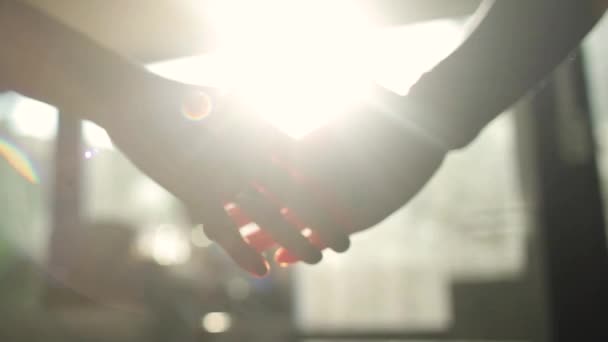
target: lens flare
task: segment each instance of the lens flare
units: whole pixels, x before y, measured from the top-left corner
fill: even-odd
[[[197,92],[189,95],[184,101],[182,108],[182,112],[185,117],[190,120],[194,121],[198,121],[203,119],[209,115],[212,111],[213,107],[213,103],[211,97],[205,93],[201,92]]]
[[[375,89],[379,85],[402,96],[428,71],[453,51],[465,37],[465,22],[460,19],[446,19],[395,27],[375,26],[382,19],[374,18],[359,1],[329,1],[314,0],[297,3],[274,0],[247,1],[243,0],[212,0],[206,15],[217,36],[218,48],[204,54],[148,65],[148,69],[164,77],[184,83],[216,88],[238,99],[243,108],[265,119],[296,140],[326,124],[339,115],[353,112],[377,99]],[[194,102],[193,110],[183,112],[187,118],[200,119],[199,113],[209,114]]]
[[[21,176],[29,182],[33,184],[40,184],[40,178],[34,167],[32,162],[25,153],[20,150],[17,146],[4,139],[0,138],[0,157],[6,160],[11,167]]]

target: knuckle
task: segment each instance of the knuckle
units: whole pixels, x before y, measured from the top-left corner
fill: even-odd
[[[300,253],[302,256],[301,258],[308,263],[312,264],[316,264],[322,260],[322,253],[307,240],[304,240],[301,244],[300,249]]]
[[[347,237],[343,237],[336,240],[331,246],[333,250],[339,253],[342,253],[347,251],[350,247],[350,241]]]
[[[316,252],[312,254],[311,258],[310,259],[310,264],[317,264],[322,261],[323,256],[321,252],[317,250],[316,251]]]

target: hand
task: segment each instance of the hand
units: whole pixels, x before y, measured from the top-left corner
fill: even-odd
[[[321,259],[321,253],[306,239],[301,236],[288,238],[274,219],[276,214],[267,212],[262,215],[252,209],[245,198],[260,170],[256,165],[267,163],[277,146],[288,147],[291,141],[263,120],[250,116],[227,96],[223,97],[208,89],[202,89],[158,78],[148,78],[128,93],[123,93],[109,109],[116,113],[101,122],[115,143],[139,169],[182,200],[195,220],[202,223],[209,238],[217,242],[243,268],[257,275],[265,275],[268,267],[261,255],[250,246],[244,242],[234,222],[230,220],[225,210],[226,203],[237,202],[262,225],[269,225],[273,239],[290,249],[306,262],[315,263]]]
[[[151,74],[142,68],[23,2],[17,1],[0,1],[0,36],[7,47],[0,56],[0,88],[12,89],[22,94],[48,103],[60,108],[62,115],[70,115],[93,121],[105,128],[115,143],[139,169],[183,201],[195,220],[202,222],[209,237],[217,242],[244,268],[260,276],[267,271],[265,260],[243,241],[236,226],[226,215],[223,204],[234,200],[234,196],[248,186],[253,165],[261,158],[270,156],[263,151],[271,145],[282,146],[282,136],[259,120],[249,117],[242,110],[234,109],[234,104],[211,90],[198,88],[170,81]],[[274,236],[292,250],[301,252],[298,257],[314,263],[320,259],[320,253],[304,239],[305,244],[293,244]]]
[[[330,247],[337,251],[343,251],[348,248],[348,234],[375,226],[414,197],[430,178],[441,164],[446,152],[432,137],[431,132],[424,132],[413,122],[408,122],[408,110],[414,110],[411,100],[394,96],[386,101],[388,95],[384,94],[385,106],[369,105],[357,112],[343,116],[298,142],[289,152],[275,155],[274,161],[258,174],[259,191],[256,207],[249,206],[249,212],[277,212],[283,208],[282,230],[292,238],[301,238],[300,229],[310,227],[314,233],[308,236],[319,248]],[[286,252],[289,248],[280,250],[276,255],[280,262],[294,261],[298,257]],[[264,228],[272,227],[276,222],[265,221]],[[285,228],[286,221],[292,224],[292,229]],[[257,234],[255,240],[265,240]],[[399,109],[398,113],[386,107]],[[281,221],[280,216],[274,221]]]

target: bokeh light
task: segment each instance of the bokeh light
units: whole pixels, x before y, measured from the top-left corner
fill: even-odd
[[[152,259],[161,266],[170,266],[182,264],[186,262],[190,259],[191,253],[190,245],[188,240],[183,233],[178,227],[171,225],[161,225],[153,229],[145,232],[139,239],[137,246],[137,250],[141,255]]]
[[[213,101],[211,97],[207,94],[203,92],[195,92],[187,96],[182,106],[182,113],[188,120],[198,121],[203,119],[212,113],[213,107]]]
[[[202,318],[201,323],[203,329],[210,333],[221,333],[225,332],[231,328],[232,324],[232,319],[231,315],[225,312],[209,312]]]

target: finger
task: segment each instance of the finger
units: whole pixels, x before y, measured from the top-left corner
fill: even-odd
[[[280,211],[281,208],[276,206],[268,201],[255,190],[251,189],[242,193],[237,196],[237,205],[243,209],[256,223],[267,231],[278,244],[290,250],[303,261],[312,264],[318,263],[322,258],[321,252],[316,248],[294,227],[289,224],[283,217]]]
[[[348,236],[350,232],[349,225],[346,215],[338,210],[334,200],[329,195],[324,193],[302,174],[291,168],[277,157],[273,157],[270,164],[264,171],[258,174],[260,186],[259,191],[268,197],[276,197],[275,201],[282,203],[291,209],[291,213],[295,215],[309,227],[318,233],[325,244],[337,252],[343,252],[349,249],[350,243]]]
[[[339,204],[342,203],[331,190],[336,181],[324,182],[319,183],[315,177],[310,177],[280,158],[274,157],[272,160],[274,165],[288,174],[298,186],[301,189],[307,189],[310,198],[314,200],[318,205],[322,205],[324,210],[329,214],[335,223],[345,228],[345,232],[352,232],[352,223],[350,219],[349,210]],[[340,179],[341,174],[335,174],[332,179]],[[290,196],[295,198],[296,192],[288,192]]]
[[[350,241],[348,233],[343,227],[333,221],[327,211],[318,206],[309,198],[306,199],[299,196],[295,196],[287,200],[289,207],[294,211],[293,215],[302,221],[307,223],[308,228],[315,232],[324,245],[339,253],[344,252],[350,247]]]
[[[281,267],[287,267],[298,262],[299,260],[298,258],[291,253],[286,249],[284,248],[280,248],[275,252],[274,257],[276,263]]]
[[[289,192],[284,193],[285,199],[280,199],[268,188],[279,189],[272,185],[267,186],[257,185],[256,189],[269,200],[278,203],[284,203],[289,209],[283,210],[283,215],[287,221],[300,229],[308,228],[316,232],[323,243],[337,252],[344,252],[350,247],[350,241],[348,235],[341,226],[333,221],[326,209],[319,206],[317,201],[306,194],[306,186],[296,194]]]
[[[269,234],[255,224],[252,219],[245,214],[235,203],[227,203],[224,207],[226,211],[235,224],[239,227],[239,231],[247,243],[257,251],[261,253],[271,248],[276,245],[276,243]]]
[[[224,207],[226,211],[235,224],[239,227],[240,233],[250,246],[260,253],[276,245],[276,243],[268,233],[261,229],[234,203],[227,203]],[[286,221],[304,233],[302,235],[308,236],[304,232],[309,231],[306,224],[288,209],[284,208],[280,211]],[[311,232],[308,237],[311,242],[320,250],[326,247],[315,232]],[[292,263],[299,260],[290,252],[287,257],[296,260],[288,263]],[[278,249],[283,253],[288,252],[284,248]]]
[[[218,206],[217,208],[208,208],[203,211],[203,224],[204,230],[208,237],[220,245],[223,249],[234,261],[239,266],[249,272],[257,276],[262,277],[268,273],[269,268],[267,262],[261,255],[245,242],[225,211],[222,207]]]
[[[284,248],[279,248],[274,255],[275,262],[282,267],[286,267],[299,261],[298,257],[296,256],[288,250]],[[305,234],[303,235],[307,236],[310,241],[320,250],[327,248],[321,240],[318,234],[313,231],[309,229],[304,229]]]

